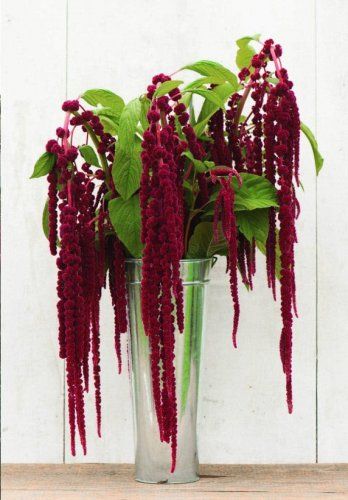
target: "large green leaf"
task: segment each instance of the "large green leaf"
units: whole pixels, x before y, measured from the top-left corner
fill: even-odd
[[[125,104],[121,97],[108,90],[104,89],[90,89],[83,93],[81,97],[83,99],[89,104],[96,107],[99,103],[102,106],[112,108],[116,113],[120,114]]]
[[[252,174],[246,173],[241,173],[242,183],[240,187],[235,176],[233,179],[233,186],[235,193],[235,211],[244,210],[254,210],[259,208],[276,207],[278,206],[277,192],[275,188],[266,178]]]
[[[106,133],[108,133],[114,136],[118,134],[119,126],[118,121],[111,117],[103,115],[100,115],[100,120],[103,126],[105,134]]]
[[[246,36],[239,39],[236,42],[238,49],[236,56],[236,63],[239,69],[249,66],[252,58],[256,52],[249,42],[255,41],[259,41],[260,35],[258,34],[253,36]]]
[[[170,80],[162,83],[158,86],[154,94],[154,97],[159,97],[163,96],[167,94],[176,88],[184,82],[180,80]]]
[[[213,227],[211,222],[203,222],[198,224],[195,228],[193,233],[189,241],[188,249],[187,254],[187,258],[203,258],[207,257],[208,253],[209,246],[213,236]]]
[[[48,203],[48,198],[45,203],[43,212],[42,217],[42,228],[45,235],[48,240],[49,236],[49,222]]]
[[[100,167],[98,159],[94,149],[89,145],[83,145],[78,147],[81,154],[85,160],[88,164]]]
[[[184,92],[191,92],[201,96],[207,100],[205,101],[209,101],[218,108],[224,109],[224,102],[213,90],[212,88],[211,90],[205,89],[198,88],[194,89],[189,89]]]
[[[120,118],[119,125],[118,142],[120,146],[125,150],[130,151],[133,147],[135,139],[135,134],[140,117],[141,107],[140,99],[136,98],[129,102],[123,109]]]
[[[33,172],[30,178],[38,178],[46,175],[51,172],[54,166],[56,160],[56,156],[52,153],[45,152],[35,163]]]
[[[201,222],[196,226],[192,235],[189,241],[188,249],[187,254],[187,258],[201,258],[210,257],[216,254],[221,255],[226,255],[226,243],[224,239],[222,234],[219,234],[219,238],[217,242],[214,241],[213,232],[213,222]]]
[[[117,235],[126,247],[132,256],[140,259],[142,251],[142,245],[140,237],[141,229],[141,214],[140,210],[139,197],[137,194],[126,200],[119,198],[113,199],[110,201],[108,206],[110,219]]]
[[[277,191],[273,185],[268,180],[263,177],[247,173],[241,173],[242,184],[240,187],[237,180],[234,176],[232,183],[235,195],[234,211],[248,210],[252,211],[259,208],[278,207]],[[210,202],[207,206],[205,211],[206,215],[212,215],[212,204],[216,200],[219,190],[218,186],[210,197]]]
[[[112,170],[112,174],[116,189],[125,201],[132,196],[134,192],[138,190],[140,185],[141,169],[142,168],[140,155],[141,151],[141,144],[138,139],[134,144],[133,148],[124,150],[118,142],[116,146],[115,157]]]
[[[248,210],[236,212],[237,225],[239,229],[250,242],[254,238],[264,244],[265,244],[268,236],[269,224],[269,213],[268,209],[256,209],[251,211]]]
[[[118,132],[119,122],[121,112],[114,111],[111,107],[98,107],[93,110],[94,114],[99,116],[102,124],[106,133],[110,133],[112,135],[117,135]]]
[[[221,77],[207,76],[195,80],[189,84],[184,88],[184,91],[191,89],[195,89],[207,84],[212,84],[216,85],[225,83],[225,78]]]
[[[197,123],[194,127],[195,131],[198,136],[202,134],[205,128],[211,117],[220,107],[209,100],[206,99],[204,102],[197,120]],[[210,92],[216,93],[219,98],[224,102],[239,88],[234,86],[228,82],[221,85],[218,85],[211,90]]]
[[[236,39],[236,43],[239,48],[243,48],[244,46],[249,44],[250,42],[255,41],[259,42],[260,40],[261,35],[260,34],[256,34],[252,36],[245,36],[237,40]]]
[[[149,124],[147,117],[147,114],[149,110],[151,103],[151,102],[146,96],[142,96],[140,99],[141,105],[140,118],[140,122],[141,126],[144,131],[148,128]]]
[[[324,161],[324,160],[320,153],[318,149],[318,144],[313,133],[309,128],[308,126],[301,122],[301,130],[305,135],[310,143],[313,152],[315,163],[316,171],[317,175],[318,175],[323,165]]]
[[[212,161],[207,161],[209,160],[202,161],[194,158],[193,154],[189,151],[185,151],[182,155],[187,157],[193,164],[196,170],[200,173],[204,173],[215,167],[215,163]]]
[[[223,79],[228,82],[230,82],[236,89],[238,86],[238,81],[236,75],[227,68],[220,64],[214,61],[206,60],[202,60],[185,66],[180,69],[188,69],[196,72],[204,76],[215,77]]]

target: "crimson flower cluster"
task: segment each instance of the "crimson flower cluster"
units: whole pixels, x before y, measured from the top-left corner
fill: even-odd
[[[240,72],[239,77],[244,86],[244,94],[236,93],[231,96],[226,114],[228,139],[233,165],[238,172],[246,172],[265,176],[278,190],[279,212],[273,208],[269,208],[269,230],[266,246],[266,256],[268,284],[276,300],[277,244],[280,249],[280,280],[281,312],[283,324],[280,342],[280,353],[286,380],[288,409],[291,414],[293,408],[292,397],[292,332],[293,312],[297,315],[296,311],[294,253],[294,247],[296,240],[295,220],[299,212],[299,205],[295,195],[294,183],[299,184],[299,152],[300,118],[292,83],[289,79],[287,70],[281,66],[280,58],[282,54],[282,48],[270,39],[265,42],[261,51],[252,58],[250,66]],[[255,271],[255,241],[249,244],[243,237],[239,239],[238,260],[243,282],[252,287],[252,275]],[[250,93],[253,103],[250,113],[245,120],[241,120],[242,107]],[[271,75],[267,68],[270,61],[275,63],[277,82],[272,84]]]
[[[184,296],[181,275],[181,259],[192,257],[190,244],[199,233],[196,229],[208,228],[202,240],[202,258],[210,257],[211,247],[226,258],[233,309],[232,341],[236,348],[240,309],[238,280],[251,290],[256,270],[256,248],[262,249],[266,255],[267,282],[275,300],[279,278],[282,327],[280,339],[280,356],[285,375],[288,411],[292,413],[292,341],[293,315],[297,316],[294,248],[297,241],[295,223],[300,211],[295,189],[299,184],[299,152],[300,118],[292,83],[285,68],[281,65],[282,48],[269,39],[240,72],[238,90],[227,98],[227,110],[219,108],[220,94],[216,91],[216,63],[211,64],[212,74],[206,77],[210,61],[200,61],[196,66],[205,78],[195,81],[199,88],[179,89],[169,76],[162,73],[155,76],[141,100],[141,114],[136,115],[136,106],[125,108],[126,115],[118,115],[117,100],[108,108],[84,109],[78,99],[63,102],[64,124],[56,129],[56,138],[47,141],[45,157],[55,161],[48,174],[47,228],[50,252],[57,257],[57,302],[59,354],[66,362],[68,405],[72,455],[76,453],[75,437],[78,432],[84,454],[87,449],[85,424],[84,393],[89,390],[90,358],[94,384],[97,430],[101,436],[100,303],[103,288],[109,288],[114,317],[114,342],[118,371],[122,370],[121,339],[128,327],[125,256],[138,257],[127,244],[127,239],[117,227],[110,207],[121,201],[141,210],[141,226],[136,253],[142,244],[141,308],[143,326],[149,342],[153,397],[161,442],[169,443],[171,451],[171,473],[175,470],[177,460],[178,413],[175,365],[175,333],[184,331]],[[262,209],[268,223],[268,235],[260,241],[257,232],[243,228],[237,205],[246,178],[270,189],[270,208]],[[127,127],[125,138],[132,129],[131,152],[118,133],[119,141],[105,130],[101,118],[103,110],[113,115],[115,128]],[[187,102],[191,91],[206,97],[210,93],[202,110],[212,109],[199,125]],[[115,184],[119,172],[114,170],[122,161],[133,169],[125,190],[129,196],[116,201],[125,186]],[[95,89],[93,104],[103,95],[107,107],[112,100],[109,91]],[[77,134],[84,137],[84,148],[75,147]],[[141,135],[141,173],[137,146]],[[135,239],[139,224],[135,224],[131,237]],[[118,151],[124,153],[119,163],[115,157]],[[88,140],[93,143],[94,151],[90,151]]]
[[[48,175],[48,236],[51,254],[56,255],[59,246],[57,286],[58,301],[57,306],[59,327],[58,332],[60,357],[66,360],[66,370],[68,397],[68,410],[71,435],[71,451],[74,456],[76,452],[75,435],[77,428],[83,452],[87,451],[85,424],[84,393],[89,391],[89,362],[91,353],[95,395],[97,431],[101,436],[100,332],[99,321],[99,313],[102,288],[106,286],[106,274],[109,273],[110,291],[115,313],[115,346],[120,372],[121,368],[120,334],[127,331],[127,304],[125,278],[124,251],[117,237],[110,232],[110,224],[107,213],[106,193],[111,191],[111,197],[116,196],[110,173],[115,151],[115,140],[110,134],[106,133],[100,120],[92,111],[84,110],[77,99],[64,102],[62,108],[66,113],[64,126],[56,129],[57,139],[49,140],[45,150],[55,156],[54,167]],[[79,162],[80,150],[73,145],[73,137],[78,126],[89,137],[93,140],[104,169],[94,167],[86,162]]]
[[[184,159],[181,154],[187,149],[187,143],[179,138],[175,130],[176,118],[192,143],[191,127],[187,124],[189,116],[184,105],[176,103],[182,97],[178,88],[172,90],[168,96],[153,98],[157,85],[169,80],[168,76],[161,74],[154,77],[148,89],[148,97],[153,99],[148,113],[149,127],[144,133],[142,158],[143,168],[141,181],[140,200],[142,215],[142,240],[144,244],[141,291],[142,301],[142,315],[145,331],[149,338],[151,349],[151,364],[154,399],[161,440],[171,444],[172,452],[172,472],[175,468],[177,444],[177,412],[175,371],[174,367],[175,321],[181,333],[184,327],[183,298],[183,287],[180,275],[180,260],[184,255],[184,224],[183,177]]]

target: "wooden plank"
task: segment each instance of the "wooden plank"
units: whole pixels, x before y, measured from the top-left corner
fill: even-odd
[[[319,355],[318,372],[318,453],[320,462],[340,461],[344,462],[348,461],[348,428],[347,424],[348,402],[348,328],[347,315],[348,293],[348,272],[346,252],[348,245],[347,219],[345,203],[348,180],[348,146],[347,142],[348,128],[346,117],[348,110],[346,88],[348,80],[347,64],[342,64],[342,55],[348,52],[348,35],[345,22],[348,17],[348,3],[343,0],[317,0],[317,34],[318,52],[317,93],[318,139],[325,161],[324,168],[318,179],[318,351]]]
[[[73,465],[3,465],[3,475],[2,491],[4,499],[61,498],[121,498],[125,499],[176,498],[208,499],[223,498],[260,498],[279,498],[283,499],[312,497],[318,499],[333,495],[335,499],[348,497],[348,465],[201,465],[201,478],[198,482],[189,484],[168,485],[160,484],[154,485],[137,483],[134,479],[134,466],[127,464],[110,465],[100,464],[75,464]]]
[[[29,180],[35,161],[44,151],[45,143],[52,135],[62,116],[60,105],[65,95],[65,3],[48,0],[35,5],[25,6],[21,0],[4,0],[3,7],[4,52],[6,56],[3,69],[2,190],[2,352],[3,359],[2,370],[3,389],[2,394],[2,445],[3,459],[9,462],[62,462],[63,430],[62,365],[57,356],[56,322],[55,261],[49,254],[48,245],[41,229],[41,215],[46,198],[47,182],[43,180]]]

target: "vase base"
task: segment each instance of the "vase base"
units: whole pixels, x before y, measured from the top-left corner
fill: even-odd
[[[148,484],[186,484],[195,482],[199,481],[200,477],[195,477],[197,478],[187,479],[181,479],[183,480],[177,479],[173,479],[175,480],[170,479],[155,481],[147,480],[139,478],[135,478],[136,481],[141,483]]]

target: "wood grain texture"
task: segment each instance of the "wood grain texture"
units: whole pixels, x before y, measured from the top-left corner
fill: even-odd
[[[344,0],[318,0],[317,5],[317,42],[318,46],[317,99],[317,129],[319,142],[325,161],[324,167],[318,179],[318,414],[318,459],[322,462],[340,461],[348,463],[348,427],[347,423],[348,405],[348,316],[347,312],[348,296],[348,270],[347,259],[348,237],[347,213],[348,157],[348,123],[346,119],[348,111],[347,89],[348,81],[348,66],[341,63],[341,54],[348,52],[348,34],[346,24],[348,16],[348,2]]]
[[[189,484],[169,485],[160,484],[156,485],[142,484],[134,481],[134,466],[127,464],[110,465],[100,464],[76,464],[72,465],[3,465],[2,494],[4,500],[59,499],[137,499],[143,500],[157,498],[173,499],[180,498],[192,499],[245,498],[272,499],[276,498],[281,500],[309,498],[321,499],[329,496],[338,499],[348,498],[348,465],[201,465],[201,478],[198,482]]]

